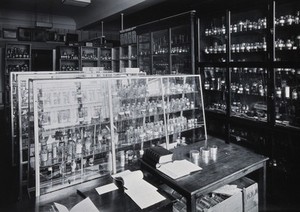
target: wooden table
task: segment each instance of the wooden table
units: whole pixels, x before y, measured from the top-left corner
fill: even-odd
[[[123,189],[118,189],[101,195],[100,196],[94,188],[111,183],[114,180],[109,176],[106,177],[100,179],[87,182],[83,185],[73,186],[65,189],[36,198],[36,202],[35,209],[36,212],[56,212],[53,208],[54,202],[60,203],[70,209],[85,198],[88,196],[98,209],[102,212],[118,212],[122,211],[131,212],[136,212],[141,211],[145,212],[156,211],[163,211],[167,212],[172,211],[172,203],[165,192],[158,190],[162,195],[166,197],[166,200],[153,205],[143,210],[125,193]],[[146,176],[143,178],[153,184],[149,178],[148,180]],[[31,207],[29,211],[34,211]]]
[[[187,202],[187,211],[196,211],[196,195],[206,194],[224,185],[232,182],[248,174],[258,170],[259,172],[259,180],[258,184],[259,190],[259,203],[263,210],[266,206],[266,162],[268,158],[248,150],[238,145],[232,144],[227,144],[222,140],[215,138],[208,138],[208,146],[217,145],[218,149],[216,158],[209,157],[211,158],[204,160],[200,156],[199,165],[203,170],[191,174],[182,178],[175,180],[160,172],[142,161],[141,160],[142,170],[146,170],[186,198]],[[189,159],[189,154],[190,150],[198,150],[205,145],[204,140],[190,145],[180,147],[174,150],[174,159]]]

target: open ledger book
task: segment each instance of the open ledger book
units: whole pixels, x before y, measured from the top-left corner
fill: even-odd
[[[166,198],[163,196],[158,192],[156,187],[147,182],[148,181],[143,180],[143,174],[140,170],[136,171],[131,171],[127,170],[120,173],[111,176],[116,180],[121,180],[124,187],[124,189],[125,193],[142,209],[146,208],[157,203],[162,201]]]
[[[63,205],[62,205],[58,203],[54,203],[54,204],[56,208],[59,212],[85,212],[83,211],[92,212],[99,212],[99,211],[94,204],[90,199],[88,196],[87,198],[83,200],[74,206],[72,209],[68,210],[68,208]]]
[[[177,179],[184,176],[188,175],[194,172],[202,170],[202,168],[189,161],[185,159],[183,160],[175,160],[175,161],[163,164],[160,165],[157,169],[168,176],[173,179]]]

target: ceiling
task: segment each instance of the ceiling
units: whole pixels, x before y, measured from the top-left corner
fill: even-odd
[[[101,20],[104,24],[104,31],[119,31],[121,28],[120,24],[121,16],[120,14],[123,13],[124,29],[134,26],[162,18],[179,13],[197,9],[201,7],[207,3],[207,4],[215,6],[219,4],[223,0],[91,0],[91,4],[85,7],[72,6],[63,4],[61,0],[1,0],[1,4],[0,9],[21,11],[25,12],[51,14],[49,15],[65,16],[74,19],[77,29],[88,30],[94,30],[98,31],[101,30]]]
[[[124,12],[123,13],[127,15],[144,9],[163,2],[168,1],[169,0],[91,0],[91,4],[85,7],[81,7],[62,4],[62,0],[1,0],[1,9],[10,10],[14,10],[26,12],[44,13],[46,14],[62,16],[66,16],[74,19],[76,23],[78,29],[83,29],[87,27],[90,29],[92,28],[90,27],[99,25],[102,20],[109,23],[120,19],[120,13]]]

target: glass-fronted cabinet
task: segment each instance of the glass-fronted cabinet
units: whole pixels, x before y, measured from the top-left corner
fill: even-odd
[[[165,74],[163,75],[172,74],[195,74],[195,50],[196,42],[195,44],[196,30],[195,11],[190,11],[185,13],[184,13],[148,23],[141,26],[136,27],[138,42],[137,50],[138,54],[138,67],[143,71],[145,71],[149,74]]]
[[[230,69],[231,75],[231,84],[230,88],[231,96],[231,115],[234,116],[249,119],[262,121],[266,122],[267,120],[267,69],[263,68],[249,67],[234,67]]]
[[[150,74],[151,72],[151,65],[152,61],[151,56],[151,40],[150,33],[146,33],[138,35],[138,65],[141,71],[146,72],[144,73]]]
[[[178,75],[174,76],[142,76],[99,78],[63,79],[30,80],[30,86],[33,90],[33,107],[30,113],[34,112],[31,126],[34,130],[35,180],[36,196],[77,184],[122,170],[142,155],[145,148],[157,145],[161,145],[169,149],[207,138],[206,132],[200,75]]]

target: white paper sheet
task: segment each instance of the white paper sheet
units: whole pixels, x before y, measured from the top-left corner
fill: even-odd
[[[117,178],[122,178],[124,183],[125,191],[126,194],[142,209],[146,208],[150,206],[166,199],[164,196],[162,196],[158,191],[157,193],[157,188],[143,179],[143,174],[140,170],[131,172],[132,171],[127,170],[126,171],[113,175],[112,176],[112,177]]]
[[[94,204],[90,199],[88,196],[87,198],[83,200],[74,206],[70,211],[71,212],[82,212],[86,211],[91,212],[99,212],[99,211]],[[57,208],[59,212],[69,212],[69,211],[65,206],[58,203],[54,203],[55,207]]]
[[[213,191],[213,193],[216,193],[223,194],[231,196],[239,192],[241,192],[242,189],[238,188],[237,189],[237,185],[225,185]]]
[[[164,200],[166,198],[156,191],[151,190],[149,191],[140,189],[139,190],[137,186],[137,189],[133,189],[125,190],[125,193],[142,209],[143,209],[155,204]]]
[[[118,189],[118,187],[113,183],[112,183],[102,186],[96,188],[96,192],[97,191],[99,195],[103,195],[102,194],[110,192]]]
[[[160,167],[156,168],[163,173],[167,175],[173,179],[177,179],[184,176],[189,175],[190,173],[202,170],[202,168],[194,164],[187,160],[176,160],[174,161],[169,163],[163,164]]]

